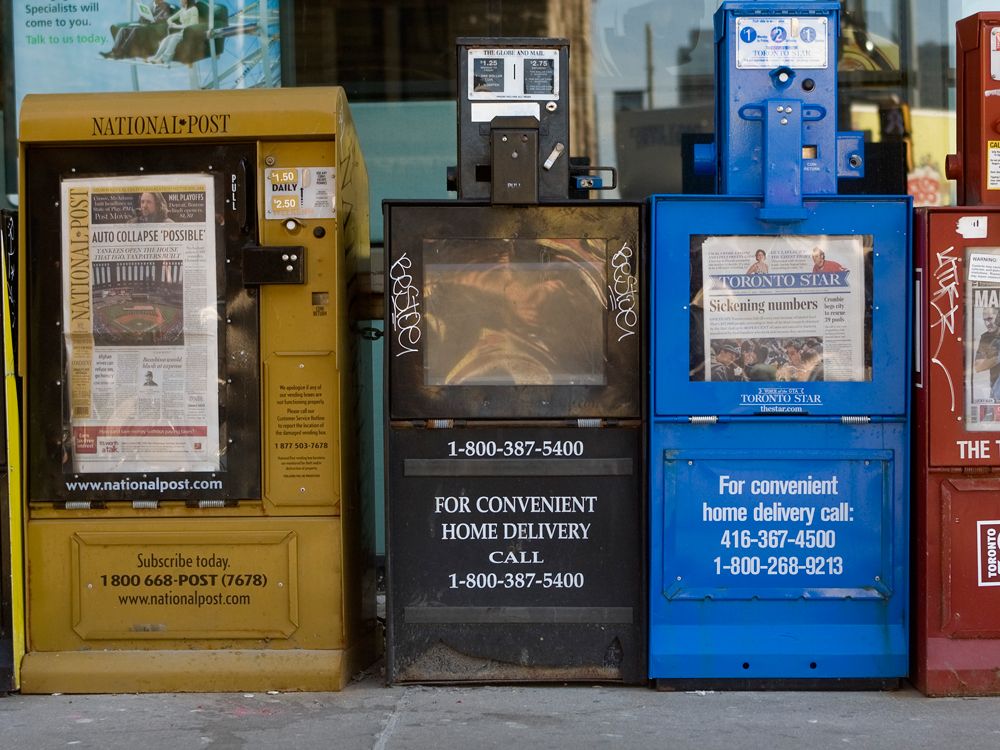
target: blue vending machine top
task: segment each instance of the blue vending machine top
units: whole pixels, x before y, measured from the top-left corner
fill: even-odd
[[[720,196],[656,196],[652,197],[650,493],[650,677],[664,683],[754,684],[758,681],[840,680],[891,683],[907,673],[908,523],[907,482],[910,200],[904,196],[837,196],[837,178],[864,176],[864,144],[860,133],[836,133],[838,2],[723,2],[715,16],[717,80],[716,143],[695,154],[701,172],[716,171]]]

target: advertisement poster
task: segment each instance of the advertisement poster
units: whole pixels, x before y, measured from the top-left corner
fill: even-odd
[[[28,1],[11,3],[15,103],[18,113],[25,94],[280,87],[280,51],[279,0],[209,0],[186,5],[187,0],[84,0],[77,2]]]
[[[865,253],[871,250],[871,237],[857,236],[706,236],[692,238],[692,251],[701,249],[701,299],[703,318],[703,349],[707,362],[692,356],[691,380],[724,381],[862,381],[870,379],[870,342],[865,320]]]
[[[218,332],[214,182],[211,176],[198,174],[67,179],[61,182],[62,230],[62,309],[68,400],[64,395],[66,429],[71,435],[72,472],[219,471]]]
[[[977,248],[967,253],[966,324],[966,429],[972,431],[1000,431],[1000,248]]]

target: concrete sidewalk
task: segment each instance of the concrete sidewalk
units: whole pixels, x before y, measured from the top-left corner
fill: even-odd
[[[927,699],[909,688],[895,692],[789,693],[714,692],[658,693],[648,689],[606,686],[384,687],[380,675],[368,674],[341,693],[8,696],[0,699],[0,749],[87,748],[141,750],[208,748],[214,750],[335,748],[339,750],[417,748],[450,749],[595,748],[608,746],[670,750],[842,748],[989,750],[1000,748],[1000,698]]]

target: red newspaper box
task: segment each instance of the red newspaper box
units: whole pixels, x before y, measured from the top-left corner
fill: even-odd
[[[914,549],[915,611],[914,683],[926,695],[1000,695],[1000,13],[980,13],[957,22],[958,154],[948,156],[947,176],[958,181],[960,207],[917,209],[915,219],[917,295],[913,509],[916,538]]]

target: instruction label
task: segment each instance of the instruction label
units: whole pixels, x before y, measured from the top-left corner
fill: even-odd
[[[73,571],[77,618],[73,628],[84,638],[272,637],[286,637],[294,632],[296,583],[294,533],[282,531],[258,532],[232,531],[224,538],[203,532],[187,531],[130,534],[125,541],[120,534],[91,532],[74,535]]]
[[[987,146],[987,190],[996,190],[1000,189],[1000,140],[989,140]]]
[[[675,560],[668,568],[676,582],[673,593],[683,590],[689,595],[700,596],[707,590],[724,590],[729,598],[760,596],[769,589],[809,589],[811,597],[822,596],[821,589],[833,590],[827,596],[842,596],[834,591],[878,589],[883,576],[880,539],[883,465],[881,461],[809,461],[735,460],[708,460],[676,461],[677,522],[671,527],[676,539],[667,546]]]
[[[265,169],[265,219],[301,218],[310,219],[326,219],[335,218],[335,194],[336,186],[335,169],[331,167],[290,167]]]
[[[523,100],[546,101],[559,99],[559,49],[535,49],[509,48],[505,49],[473,49],[468,51],[468,99],[472,101]]]
[[[738,69],[771,69],[783,66],[799,69],[826,69],[828,65],[828,18],[810,16],[806,17],[741,17],[736,19],[736,64]]]

